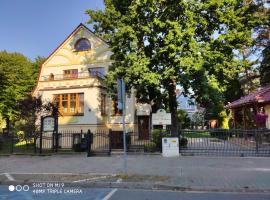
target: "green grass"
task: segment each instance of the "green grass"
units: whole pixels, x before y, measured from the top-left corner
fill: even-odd
[[[183,137],[188,138],[206,138],[211,137],[210,133],[207,131],[197,131],[199,132],[195,131],[190,131],[192,132],[184,132],[182,135]]]
[[[30,139],[32,140],[26,142],[24,139],[24,141],[20,141],[15,144],[15,147],[25,146],[29,145],[33,145],[34,143],[34,139]]]
[[[32,140],[27,142],[25,141],[13,141],[14,142],[13,147],[13,153],[17,153],[28,154],[34,153],[34,140]],[[0,147],[0,155],[7,154],[11,154],[12,150],[12,141],[7,141]]]

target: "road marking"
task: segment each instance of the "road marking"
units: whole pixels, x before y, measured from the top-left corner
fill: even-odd
[[[118,179],[117,179],[116,183],[121,183],[122,181],[122,179],[120,178]]]
[[[242,168],[243,170],[248,171],[262,171],[266,172],[270,171],[270,168]],[[240,169],[241,169],[241,168],[240,167]]]
[[[101,176],[99,177],[95,177],[87,179],[77,180],[78,181],[73,181],[73,183],[83,182],[88,181],[92,181],[102,179],[108,178],[110,176]]]
[[[118,189],[114,189],[106,195],[103,199],[104,200],[109,200]]]
[[[8,179],[10,181],[15,181],[15,179],[8,173],[4,173],[4,174]]]
[[[16,172],[5,172],[11,174],[27,175],[97,175],[108,176],[112,176],[112,177],[116,176],[116,174],[104,173],[32,173]],[[0,173],[0,175],[4,175],[6,173]]]

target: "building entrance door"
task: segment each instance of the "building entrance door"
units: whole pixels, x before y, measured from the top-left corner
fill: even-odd
[[[148,140],[149,138],[149,116],[138,116],[138,123],[139,139],[142,140]]]

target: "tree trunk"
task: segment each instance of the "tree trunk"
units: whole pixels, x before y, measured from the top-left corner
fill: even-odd
[[[177,108],[176,91],[176,85],[175,81],[171,80],[168,86],[169,102],[169,108],[171,115],[171,131],[172,135],[176,136],[178,135],[178,131],[177,114]]]

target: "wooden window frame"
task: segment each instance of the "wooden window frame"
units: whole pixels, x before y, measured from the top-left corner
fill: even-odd
[[[78,69],[66,69],[68,70],[63,70],[63,79],[66,80],[73,79],[77,79],[78,77]],[[76,73],[73,73],[74,72]]]
[[[83,116],[84,114],[84,101],[81,106],[80,103],[82,103],[78,101],[80,101],[80,96],[85,94],[83,93],[66,93],[62,94],[55,94],[54,97],[54,102],[59,96],[59,113],[60,111],[61,115],[66,116]],[[75,101],[76,101],[75,106],[76,104],[75,111],[76,112],[70,112],[70,99],[72,98],[70,98],[72,94],[76,94]],[[68,95],[68,104],[67,111],[69,112],[63,112],[63,106],[62,102],[63,98],[62,99],[63,95]],[[79,108],[80,106],[83,107],[82,110],[82,112],[79,112]]]

